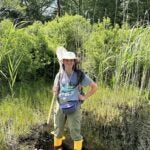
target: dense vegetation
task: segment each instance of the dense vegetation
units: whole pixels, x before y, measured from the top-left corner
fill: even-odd
[[[17,137],[22,134],[29,132],[29,128],[34,124],[44,122],[48,112],[51,96],[51,84],[55,75],[58,70],[58,64],[55,52],[57,46],[65,46],[68,50],[75,51],[79,56],[82,61],[81,67],[86,72],[99,84],[99,90],[90,100],[83,104],[84,113],[83,124],[84,128],[83,132],[96,148],[111,149],[109,148],[120,149],[140,149],[150,147],[149,130],[149,118],[150,80],[150,31],[150,27],[131,27],[125,23],[120,28],[119,25],[112,26],[109,18],[104,18],[102,22],[91,25],[89,20],[77,15],[73,16],[64,15],[66,16],[56,18],[52,21],[46,23],[36,22],[29,26],[21,29],[16,28],[10,20],[4,20],[0,22],[0,85],[0,113],[1,117],[0,130],[0,141],[1,149],[5,149],[5,146],[12,142],[14,147],[17,145]],[[146,136],[146,141],[143,140]]]
[[[119,85],[124,86],[132,85],[140,88],[140,92],[146,88],[149,88],[150,63],[149,62],[150,58],[149,43],[150,36],[149,35],[150,30],[149,26],[146,28],[138,27],[140,28],[130,28],[126,23],[120,28],[116,25],[112,27],[109,19],[105,18],[102,23],[95,24],[91,27],[90,22],[80,16],[64,16],[64,17],[56,19],[50,22],[43,24],[36,22],[34,24],[22,29],[15,29],[12,22],[5,20],[0,23],[1,53],[0,57],[1,73],[1,82],[8,81],[11,92],[12,92],[15,82],[15,81],[36,80],[39,76],[43,76],[51,78],[53,77],[58,69],[58,65],[55,53],[56,47],[60,45],[65,46],[68,50],[75,51],[81,58],[83,68],[94,78],[102,83],[115,87]]]
[[[21,24],[27,24],[23,21],[30,21],[27,23],[31,23],[32,21],[39,20],[43,22],[50,20],[52,20],[57,16],[62,16],[66,14],[73,15],[77,14],[82,16],[90,20],[91,23],[100,22],[102,22],[103,18],[104,17],[108,17],[110,18],[113,25],[117,24],[121,25],[125,22],[127,22],[132,26],[147,25],[149,24],[150,16],[150,11],[149,7],[150,5],[150,1],[148,0],[29,0],[13,0],[15,1],[9,0],[1,0],[0,5],[0,20],[6,18],[11,18],[17,26]]]

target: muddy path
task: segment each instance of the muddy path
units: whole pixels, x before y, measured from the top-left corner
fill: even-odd
[[[24,135],[19,137],[18,142],[18,148],[16,149],[20,150],[24,150],[28,149],[33,150],[52,150],[54,149],[53,144],[53,135],[46,132],[42,133],[43,132],[39,132],[40,126],[42,125],[37,125],[33,127],[32,128],[30,134]],[[73,142],[69,139],[67,139],[63,141],[63,146],[62,144],[63,150],[73,150]],[[89,150],[86,140],[84,140],[83,146],[83,150]]]
[[[121,107],[120,116],[121,120],[117,118],[110,124],[105,124],[101,121],[101,118],[97,118],[96,114],[90,112],[83,113],[82,131],[83,134],[85,138],[84,137],[83,150],[113,150],[111,149],[120,150],[140,150],[144,149],[146,150],[150,150],[150,107],[145,106],[147,107],[128,108],[130,107]],[[34,149],[41,150],[53,150],[53,135],[51,134],[39,132],[41,128],[41,126],[40,125],[36,125],[31,128],[30,133],[19,137],[16,142],[11,141],[6,143],[9,143],[9,148],[6,149],[8,150],[36,150]],[[73,150],[73,141],[70,139],[69,134],[66,129],[65,136],[66,134],[66,139],[64,140],[63,147],[64,150]],[[53,127],[50,128],[53,129]]]

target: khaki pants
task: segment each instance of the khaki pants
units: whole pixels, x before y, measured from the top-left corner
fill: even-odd
[[[59,105],[58,103],[57,105],[54,117],[54,134],[56,138],[61,138],[63,135],[63,133],[66,122],[69,128],[71,137],[73,141],[75,141],[82,140],[83,138],[81,134],[81,122],[82,116],[81,107],[78,107],[76,111],[74,113],[67,115],[63,114],[62,110],[60,110]]]

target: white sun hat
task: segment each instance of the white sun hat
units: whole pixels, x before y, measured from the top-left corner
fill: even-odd
[[[74,52],[67,51],[63,53],[62,59],[77,59],[77,58]]]

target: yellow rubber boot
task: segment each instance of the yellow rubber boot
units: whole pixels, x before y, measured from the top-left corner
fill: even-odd
[[[74,141],[74,150],[82,150],[82,144],[83,140],[79,140],[81,141]]]
[[[58,138],[54,137],[54,147],[60,147],[62,144],[63,138]]]

